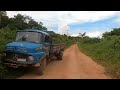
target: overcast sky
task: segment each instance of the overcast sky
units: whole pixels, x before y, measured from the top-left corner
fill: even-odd
[[[68,33],[67,32],[66,30],[68,30],[69,35],[73,36],[77,36],[80,33],[86,32],[86,35],[92,37],[96,37],[101,36],[104,32],[112,30],[112,28],[116,28],[120,27],[120,11],[7,11],[7,15],[10,17],[14,17],[13,16],[18,14],[19,13],[23,15],[27,15],[32,17],[35,20],[39,22],[43,22],[43,25],[47,27],[49,31],[50,30],[51,30],[57,33],[64,34]]]

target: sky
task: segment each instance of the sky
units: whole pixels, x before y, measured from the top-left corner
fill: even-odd
[[[38,22],[42,22],[45,27],[50,31],[53,31],[60,34],[67,34],[71,36],[78,36],[80,32],[81,33],[82,33],[86,32],[86,36],[93,37],[101,37],[104,32],[113,30],[113,28],[119,28],[120,26],[120,11],[7,11],[7,15],[10,17],[15,17],[13,16],[19,14],[31,16],[32,18]]]

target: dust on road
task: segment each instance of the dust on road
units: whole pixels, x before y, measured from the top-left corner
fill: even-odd
[[[61,61],[56,61],[58,60],[50,62],[46,68],[43,75],[41,76],[35,74],[37,73],[30,72],[26,74],[19,78],[17,79],[110,79],[110,77],[105,74],[105,71],[103,67],[99,65],[95,62],[89,57],[82,53],[79,49],[76,44],[74,45],[73,45],[69,48],[64,51],[63,60]]]

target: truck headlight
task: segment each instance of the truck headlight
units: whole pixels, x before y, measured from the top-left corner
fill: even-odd
[[[42,49],[44,47],[39,47],[34,50],[37,50],[38,51]]]
[[[34,60],[34,57],[32,56],[28,56],[28,61],[30,61]]]

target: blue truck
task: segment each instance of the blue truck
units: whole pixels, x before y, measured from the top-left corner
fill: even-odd
[[[3,53],[4,61],[3,59],[4,64],[8,66],[9,67],[17,68],[20,67],[32,67],[36,69],[36,72],[40,75],[42,75],[44,71],[45,67],[46,67],[50,60],[52,60],[53,57],[56,57],[58,61],[59,60],[62,60],[63,53],[65,46],[65,44],[64,43],[58,44],[53,44],[52,42],[52,38],[48,33],[38,30],[17,30],[16,33],[16,37],[14,41],[10,43],[7,44],[5,48],[4,55]]]

